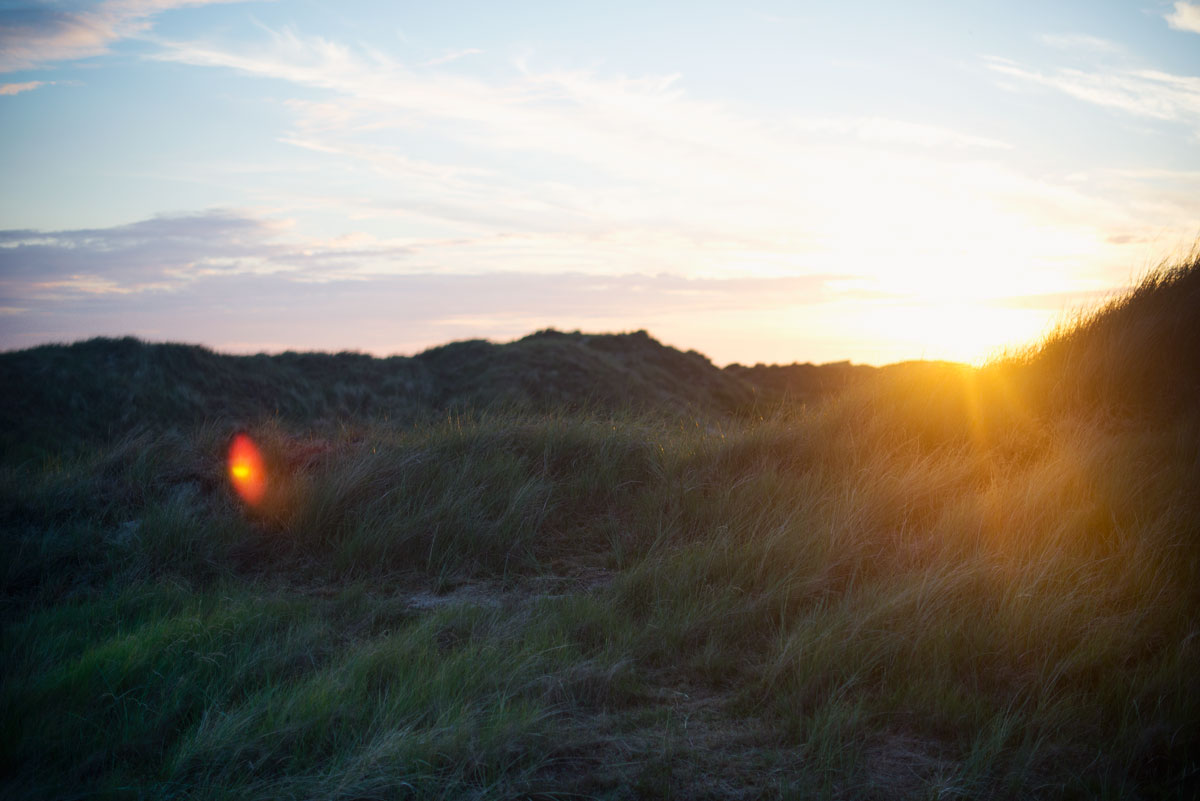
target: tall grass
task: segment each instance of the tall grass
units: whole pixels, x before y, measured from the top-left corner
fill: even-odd
[[[1196,414],[1197,263],[1152,276],[1131,295],[1019,357],[975,370],[942,365],[887,372],[820,406],[785,406],[766,418],[667,422],[635,415],[463,413],[409,427],[373,422],[319,433],[274,422],[251,428],[267,455],[271,483],[263,506],[248,510],[228,491],[221,459],[233,422],[182,433],[148,434],[68,458],[9,462],[0,475],[0,520],[3,524],[4,770],[9,795],[73,797],[91,792],[159,797],[545,797],[1180,798],[1200,788],[1200,415]]]

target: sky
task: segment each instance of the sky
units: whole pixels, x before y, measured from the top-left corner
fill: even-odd
[[[668,345],[698,350],[718,364],[842,360],[878,364],[917,358],[980,361],[1033,340],[1200,241],[1200,2],[993,2],[453,2],[118,0],[31,3],[0,0],[0,350],[110,335],[202,344],[226,352],[312,350],[407,354],[460,338],[508,341],[543,328],[609,332],[645,329]]]

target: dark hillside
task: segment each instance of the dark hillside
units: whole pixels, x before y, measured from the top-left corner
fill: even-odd
[[[643,331],[601,335],[544,330],[503,346],[479,340],[453,343],[428,350],[414,358],[432,375],[437,406],[487,407],[496,404],[521,408],[568,410],[582,406],[604,409],[658,410],[671,413],[727,414],[745,408],[754,396],[747,384],[715,367],[708,358],[692,350],[685,353],[662,344]]]
[[[196,345],[146,343],[133,338],[98,338],[69,345],[50,345],[0,354],[0,383],[8,389],[0,399],[0,446],[19,459],[43,449],[106,441],[140,430],[187,429],[215,420],[244,426],[270,417],[291,425],[326,426],[347,421],[387,420],[403,423],[452,410],[637,412],[669,416],[722,417],[764,410],[787,400],[811,401],[840,390],[876,368],[840,364],[718,368],[703,354],[667,347],[643,331],[621,334],[590,334],[544,330],[505,345],[474,339],[435,347],[413,357],[378,358],[354,352],[237,356],[220,354]]]
[[[0,355],[0,383],[7,388],[0,400],[0,443],[8,453],[17,448],[54,448],[83,441],[104,441],[142,429],[190,428],[210,420],[246,424],[271,417],[290,424],[314,425],[380,419],[404,422],[449,409],[569,410],[573,409],[651,411],[664,414],[726,415],[748,407],[754,395],[746,383],[718,368],[702,355],[664,346],[645,333],[593,335],[544,331],[506,345],[475,340],[451,343],[412,357],[376,358],[358,353],[285,353],[277,355],[231,356],[190,345],[145,343],[135,339],[95,339],[70,345],[50,345]]]
[[[1163,412],[1200,406],[1200,328],[1195,324],[1200,303],[1200,272],[1195,260],[1155,273],[1132,293],[1022,354],[977,371],[955,364],[911,363],[878,368],[850,363],[730,366],[720,370],[701,354],[665,346],[643,331],[623,334],[587,334],[545,330],[504,345],[475,339],[435,347],[416,356],[379,358],[352,352],[233,356],[190,345],[145,343],[132,338],[91,340],[0,354],[0,448],[19,459],[39,451],[113,439],[138,430],[187,429],[212,420],[242,425],[273,417],[286,424],[326,426],[346,421],[388,420],[404,423],[449,410],[648,412],[670,416],[720,417],[767,414],[781,404],[810,403],[858,386],[872,402],[905,405],[942,381],[948,385],[918,404],[936,428],[984,414],[975,424],[988,429],[1010,426],[1012,409],[1040,414],[1077,407]],[[897,387],[884,393],[871,388],[878,384]]]
[[[813,402],[877,374],[878,368],[867,365],[856,365],[846,361],[817,365],[806,363],[795,363],[787,365],[768,365],[760,363],[750,367],[735,363],[727,366],[725,371],[740,378],[753,386],[760,403],[771,405],[784,402]]]
[[[175,344],[148,344],[132,338],[108,339],[98,338],[69,345],[48,345],[23,351],[0,354],[0,383],[7,388],[0,400],[0,443],[6,450],[19,444],[53,448],[82,441],[102,441],[142,429],[190,428],[209,420],[252,421],[271,416],[295,423],[354,416],[411,416],[430,402],[431,390],[428,375],[408,358],[377,359],[356,353],[224,356],[198,346]]]

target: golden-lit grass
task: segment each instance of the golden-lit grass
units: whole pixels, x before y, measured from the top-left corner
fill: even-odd
[[[5,530],[3,748],[10,795],[69,796],[90,792],[193,797],[545,797],[1188,798],[1200,779],[1200,371],[1200,268],[1191,264],[1153,274],[1130,296],[1021,355],[977,370],[942,364],[892,368],[820,406],[784,406],[771,415],[670,423],[638,416],[463,414],[416,427],[365,423],[320,440],[276,423],[252,427],[270,481],[261,504],[248,510],[230,493],[224,459],[231,429],[219,424],[185,434],[151,434],[63,462],[9,464],[0,475],[0,518]]]

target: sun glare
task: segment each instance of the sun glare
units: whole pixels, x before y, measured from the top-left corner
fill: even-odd
[[[963,302],[908,304],[877,308],[869,326],[877,337],[889,339],[898,350],[911,352],[923,358],[956,361],[978,365],[1010,348],[1032,341],[1045,331],[1054,316],[1051,311],[1004,308],[985,303]]]
[[[260,450],[247,435],[239,433],[234,437],[229,450],[228,464],[229,474],[235,490],[246,503],[253,506],[261,502],[266,490],[266,474],[263,460]]]

